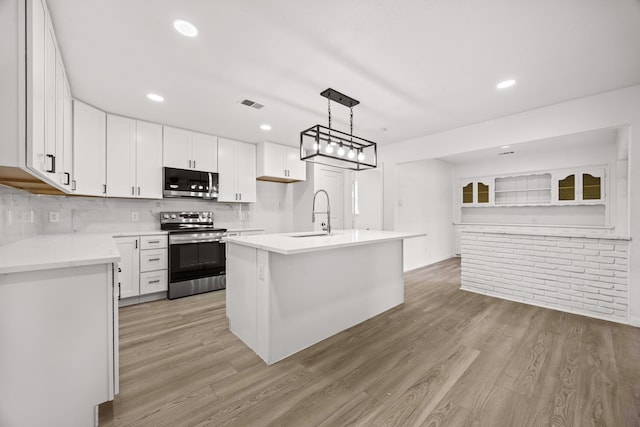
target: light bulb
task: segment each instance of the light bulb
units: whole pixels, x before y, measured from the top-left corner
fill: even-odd
[[[314,152],[315,150],[317,153],[318,149],[319,146],[317,142],[314,142],[312,146]]]
[[[363,161],[365,158],[365,156],[363,152],[361,150],[360,153],[359,152],[357,159],[358,157],[358,161]]]
[[[355,156],[356,155],[354,150],[355,149],[351,148],[348,153],[347,155],[349,159],[353,159]]]
[[[345,150],[343,146],[341,145],[340,145],[337,151],[337,153],[339,156],[343,156],[345,154]]]
[[[326,153],[330,154],[333,153],[334,148],[333,147],[331,143],[329,143],[328,145],[327,143],[326,150],[325,148]]]

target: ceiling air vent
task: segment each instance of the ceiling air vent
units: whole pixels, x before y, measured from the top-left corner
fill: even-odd
[[[245,99],[239,102],[242,104],[256,109],[260,109],[264,107],[264,105],[258,103],[247,99]]]

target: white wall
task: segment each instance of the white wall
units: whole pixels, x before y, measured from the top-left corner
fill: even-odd
[[[257,200],[255,204],[246,204],[243,209],[250,209],[251,221],[256,224],[258,224],[265,229],[265,233],[274,233],[289,232],[293,231],[293,210],[291,184],[262,181],[257,181]]]
[[[640,182],[636,175],[640,175],[640,85],[637,85],[517,114],[414,139],[400,143],[380,147],[379,152],[380,159],[385,165],[385,228],[393,227],[397,194],[396,186],[397,176],[393,171],[397,164],[418,159],[431,159],[474,150],[548,138],[591,130],[630,125],[629,170],[628,178],[629,183]],[[632,238],[630,252],[630,294],[629,317],[631,323],[640,326],[640,188],[632,184],[628,193],[630,226],[629,233]]]
[[[400,164],[397,169],[397,206],[394,229],[398,231],[410,231],[427,233],[427,237],[421,237],[404,240],[404,271],[424,266],[453,256],[454,252],[452,237],[453,233],[452,216],[452,168],[448,163],[437,160],[425,160]]]

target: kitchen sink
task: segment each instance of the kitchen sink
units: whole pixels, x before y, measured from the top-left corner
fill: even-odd
[[[303,233],[295,234],[290,234],[289,237],[299,238],[306,237],[310,237],[329,236],[333,236],[340,233],[333,233],[329,235],[328,236],[326,232],[307,232]]]

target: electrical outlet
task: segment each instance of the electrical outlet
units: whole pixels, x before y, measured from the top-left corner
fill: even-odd
[[[135,211],[132,211],[131,214],[131,220],[132,222],[136,222],[139,221],[139,212]]]
[[[59,212],[57,211],[52,211],[50,212],[49,213],[49,222],[54,223],[55,223],[59,222],[60,218]]]

